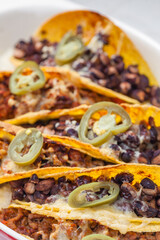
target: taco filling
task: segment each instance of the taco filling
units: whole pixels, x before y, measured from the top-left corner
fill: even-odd
[[[27,80],[27,77],[21,73],[21,75],[16,73],[16,75],[12,75],[15,78],[11,78],[11,73],[4,73],[0,74],[0,120],[11,119],[29,112],[37,112],[43,110],[50,110],[70,108],[80,105],[84,103],[89,104],[107,99],[107,98],[89,90],[81,89],[68,80],[63,78],[60,73],[56,72],[49,74],[43,87],[41,85],[39,89],[35,90],[35,83],[37,80],[36,71],[34,76],[32,72],[33,82],[32,86],[27,86],[30,82],[30,76]],[[18,81],[16,89],[15,90],[15,85],[16,81]],[[30,66],[32,67],[33,62]],[[34,90],[32,89],[34,85]],[[40,86],[36,86],[38,88]],[[18,75],[18,80],[17,79]]]
[[[18,59],[25,60],[30,60],[34,61],[43,66],[51,66],[62,65],[66,67],[74,70],[78,72],[82,77],[86,77],[90,79],[95,83],[105,88],[111,89],[114,91],[118,92],[135,99],[141,102],[150,101],[150,103],[156,106],[160,107],[160,88],[156,86],[150,86],[149,80],[147,76],[139,73],[138,65],[130,65],[126,66],[122,56],[118,55],[114,55],[110,57],[107,54],[103,49],[108,45],[110,40],[110,36],[101,31],[99,32],[92,38],[87,46],[83,45],[83,40],[81,36],[83,32],[83,27],[80,25],[78,25],[76,35],[70,36],[69,38],[69,32],[64,36],[60,42],[50,42],[46,39],[40,41],[34,38],[33,38],[28,41],[19,41],[15,46],[14,53],[14,57]],[[75,43],[75,39],[80,41],[82,46],[76,45]],[[75,49],[79,50],[79,52],[75,53]],[[59,60],[59,54],[61,58]],[[64,39],[67,37],[68,36],[68,39]],[[74,39],[74,45],[73,42],[73,37]]]
[[[113,230],[101,224],[97,221],[93,220],[64,220],[60,219],[58,220],[52,217],[49,217],[33,213],[29,211],[19,208],[10,208],[8,209],[3,209],[0,213],[0,221],[12,229],[19,233],[30,237],[36,240],[52,240],[50,239],[58,240],[64,238],[67,240],[82,240],[86,236],[90,236],[93,234],[100,234],[104,236],[108,236],[118,240],[125,240],[130,239],[137,240],[141,238],[145,239],[159,240],[160,232],[152,233],[141,233],[129,232],[125,234],[122,234],[118,231]]]
[[[159,127],[155,125],[154,119],[153,117],[149,117],[147,122],[141,120],[139,124],[134,123],[125,131],[114,135],[104,141],[104,142],[97,146],[101,150],[106,149],[106,155],[115,157],[115,158],[127,163],[134,163],[155,164],[160,165],[160,135],[160,131]],[[42,121],[40,120],[32,125],[28,124],[21,125],[26,128],[33,126],[43,133],[48,135],[52,135],[65,136],[77,139],[83,141],[79,137],[79,131],[83,131],[80,129],[80,125],[84,126],[84,122],[80,118],[66,115],[57,119]],[[93,117],[88,121],[87,132],[87,136],[89,140],[95,139],[98,135],[101,136],[106,127],[111,128],[114,123],[114,117],[109,118],[109,127],[108,122],[104,122],[101,130],[98,125],[99,121]],[[95,108],[94,104],[93,109]],[[92,143],[88,142],[92,145]]]
[[[40,142],[39,137],[34,136],[33,127],[31,130],[33,134],[32,139],[28,140],[27,139],[23,140],[24,136],[20,134],[27,130],[25,130],[18,134],[12,141],[8,139],[4,138],[0,138],[0,155],[1,167],[0,171],[1,175],[27,171],[32,169],[50,167],[60,167],[64,166],[69,167],[83,167],[90,168],[98,166],[104,166],[108,164],[106,161],[92,157],[80,151],[75,150],[71,147],[68,147],[59,143],[46,138],[43,138],[42,146],[39,148],[38,144],[39,140]],[[34,147],[34,142],[36,143]],[[23,146],[20,148],[21,144]]]
[[[72,209],[76,208],[78,209],[91,208],[104,209],[104,211],[107,209],[112,212],[113,211],[125,214],[129,214],[133,217],[160,218],[159,209],[160,205],[159,198],[159,188],[151,179],[147,177],[142,179],[141,182],[137,182],[133,183],[135,180],[133,174],[125,172],[121,172],[109,181],[108,180],[106,175],[100,175],[97,179],[86,175],[85,174],[75,178],[74,180],[67,179],[65,176],[60,177],[56,180],[55,178],[51,178],[41,179],[34,173],[30,178],[22,179],[10,182],[11,187],[12,191],[12,200],[18,200],[28,202],[33,202],[41,205],[44,204],[52,204],[56,207],[59,204],[66,206],[67,202]]]

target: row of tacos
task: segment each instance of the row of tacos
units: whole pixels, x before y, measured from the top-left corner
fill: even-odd
[[[50,234],[55,236],[47,239],[63,239],[62,237],[64,234],[66,239],[81,239],[87,235],[92,234],[104,234],[104,238],[97,239],[105,239],[105,236],[109,236],[113,239],[139,239],[141,235],[146,239],[158,239],[159,233],[159,212],[157,206],[159,197],[159,174],[157,177],[157,173],[160,167],[154,166],[149,166],[144,165],[142,170],[141,166],[131,164],[127,165],[122,165],[112,166],[83,170],[64,169],[50,168],[34,170],[19,174],[13,174],[0,178],[1,186],[1,206],[6,207],[12,201],[8,210],[2,210],[1,215],[1,221],[21,233],[31,236],[35,239],[41,236],[42,240],[44,234]],[[44,227],[40,230],[38,222],[43,218],[45,222],[45,218],[49,218],[49,226]],[[27,216],[31,212],[32,218]],[[32,228],[34,221],[36,226]],[[51,230],[47,233],[47,227]],[[19,224],[24,221],[25,225]],[[22,211],[27,209],[27,213]],[[26,222],[23,217],[27,218]],[[56,224],[57,228],[53,225]]]
[[[160,131],[159,86],[147,64],[123,31],[107,18],[96,13],[87,11],[74,11],[57,15],[40,27],[29,42],[21,41],[16,44],[13,63],[18,66],[22,61],[26,61],[13,72],[0,72],[0,158],[1,162],[0,179],[0,221],[29,239],[56,240],[75,240],[152,239],[156,240],[160,239],[160,166]],[[154,105],[141,105],[147,101]],[[41,69],[37,64],[42,65]],[[76,49],[75,53],[72,49]]]

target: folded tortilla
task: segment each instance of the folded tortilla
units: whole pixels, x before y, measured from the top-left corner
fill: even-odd
[[[16,202],[17,206],[33,212],[31,213],[36,213],[57,218],[75,220],[73,219],[77,219],[86,220],[93,219],[106,226],[114,230],[120,231],[120,233],[124,234],[129,231],[140,232],[155,232],[160,231],[160,219],[156,217],[139,217],[131,210],[126,208],[125,210],[117,205],[113,203],[109,205],[106,204],[95,207],[89,208],[73,208],[68,205],[67,201],[67,197],[56,195],[56,197],[53,202],[42,204],[41,205],[37,203],[28,201],[28,202],[16,200],[12,201],[11,207],[15,207]],[[131,185],[139,184],[142,180],[146,178],[152,180],[159,188],[160,180],[160,166],[149,166],[143,165],[143,167],[135,164],[122,164],[124,165],[111,166],[92,169],[70,171],[66,172],[58,172],[56,168],[42,170],[42,169],[31,171],[21,174],[13,174],[9,176],[4,177],[0,177],[0,184],[5,183],[1,186],[6,186],[10,181],[27,178],[31,177],[35,172],[39,179],[50,179],[54,178],[54,182],[61,178],[61,182],[65,181],[64,178],[65,176],[68,181],[73,181],[80,177],[91,177],[93,181],[95,181],[102,176],[107,178],[107,181],[109,181],[117,176],[122,176],[123,174],[132,175],[133,177],[132,182],[130,181]],[[10,200],[11,198],[11,187],[8,187],[8,194],[10,194]],[[128,200],[124,200],[124,203],[131,202]],[[138,198],[134,200],[138,200]]]
[[[156,239],[160,232],[148,232],[144,233],[128,232],[125,234],[121,234],[119,231],[111,229],[108,226],[100,224],[99,222],[93,219],[87,220],[81,220],[77,218],[76,220],[64,219],[60,219],[34,213],[29,210],[24,209],[19,207],[20,206],[14,203],[14,207],[7,208],[0,211],[0,222],[1,222],[15,231],[24,236],[28,239],[37,239],[38,237],[42,240],[71,240],[69,239],[76,240],[82,240],[86,236],[94,234],[99,234],[111,237],[111,239],[119,240],[126,239],[130,239],[134,237],[140,238],[141,236],[143,237]],[[23,225],[23,229],[21,226],[25,220],[25,225]]]
[[[98,32],[102,32],[109,35],[109,44],[104,46],[104,50],[110,58],[113,55],[118,54],[122,56],[126,67],[129,65],[138,65],[140,73],[146,75],[149,79],[151,85],[159,85],[157,81],[147,63],[143,58],[132,42],[125,33],[125,32],[115,25],[111,20],[106,17],[95,12],[84,10],[79,10],[77,11],[70,11],[59,14],[50,19],[43,24],[39,28],[33,36],[35,38],[39,40],[47,39],[52,42],[59,42],[62,38],[66,32],[71,31],[76,32],[77,26],[80,25],[83,27],[82,40],[86,46],[90,41]],[[85,87],[96,92],[112,98],[117,98],[129,103],[137,103],[138,101],[122,94],[107,88],[99,86],[99,85],[92,82],[89,78],[81,77],[74,71],[70,69],[69,71],[78,79],[80,80],[84,87]],[[12,57],[12,61],[15,65],[19,65],[22,61]],[[68,69],[60,67],[61,71],[68,73]]]
[[[0,120],[5,120],[17,117],[29,112],[29,113],[34,112],[34,117],[41,115],[45,114],[50,113],[51,110],[64,109],[72,108],[80,105],[85,104],[90,105],[96,102],[103,101],[108,101],[112,99],[102,94],[101,95],[91,90],[86,89],[81,82],[81,79],[76,77],[75,75],[70,72],[64,73],[61,69],[57,68],[50,70],[50,68],[42,68],[46,79],[45,85],[40,89],[36,91],[30,92],[24,95],[19,96],[14,94],[10,92],[9,85],[9,80],[12,72],[0,72],[1,96],[1,105]],[[124,102],[118,99],[118,97],[113,97],[112,101],[119,103]],[[30,119],[30,115],[26,115],[26,119]]]
[[[16,126],[12,126],[8,125],[8,123],[18,125],[22,125],[28,123],[31,128],[32,124],[36,124],[37,121],[41,121],[44,122],[53,119],[59,119],[59,117],[66,116],[71,116],[76,119],[80,119],[90,106],[83,105],[76,108],[63,110],[58,110],[51,112],[44,112],[44,111],[39,114],[35,113],[30,113],[26,114],[14,119],[8,120],[4,122],[0,122],[0,128],[1,126],[4,130],[9,131],[9,127],[10,128],[15,130],[12,130],[17,132]],[[94,147],[93,145],[86,143],[82,142],[77,138],[73,138],[66,136],[50,135],[48,134],[44,136],[46,136],[52,140],[55,141],[66,144],[67,146],[71,146],[76,149],[82,151],[87,154],[88,154],[93,157],[100,158],[112,163],[122,163],[123,161],[122,160],[118,158],[113,149],[112,149],[107,145],[99,147]],[[122,104],[121,106],[125,109],[130,116],[132,123],[138,125],[143,121],[147,124],[148,124],[149,119],[151,116],[154,120],[156,127],[160,127],[160,109],[156,107],[147,105],[136,105]],[[112,139],[114,138],[113,136]]]

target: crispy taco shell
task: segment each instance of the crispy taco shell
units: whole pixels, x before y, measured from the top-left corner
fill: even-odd
[[[43,67],[42,69],[46,78],[46,82],[44,87],[37,91],[29,92],[28,94],[17,96],[11,93],[9,87],[9,79],[12,73],[13,72],[0,72],[0,83],[2,83],[1,89],[2,93],[1,100],[1,110],[0,119],[5,120],[17,117],[27,113],[25,116],[24,122],[29,120],[36,119],[37,114],[37,118],[41,115],[42,119],[46,114],[50,115],[50,109],[67,109],[84,104],[90,105],[96,102],[103,101],[110,101],[112,98],[112,102],[121,103],[125,102],[112,94],[108,96],[94,92],[94,89],[86,89],[81,81],[81,78],[77,74],[73,74],[69,71],[66,72],[56,67],[51,69],[47,67]],[[31,112],[34,112],[32,118]],[[24,117],[18,117],[22,120]],[[59,114],[59,111],[56,113]]]
[[[154,218],[138,217],[132,212],[125,213],[116,209],[111,206],[103,205],[95,207],[82,209],[74,209],[69,206],[66,200],[58,199],[55,203],[44,204],[40,205],[35,203],[30,202],[16,201],[15,202],[18,206],[28,210],[30,210],[34,213],[50,216],[57,218],[68,219],[92,219],[96,220],[102,224],[107,226],[112,229],[118,230],[122,233],[125,233],[129,231],[142,232],[155,232],[160,231],[160,218]],[[143,165],[143,169],[141,166],[134,164],[128,164],[130,165],[122,164],[124,165],[111,166],[100,168],[83,170],[79,170],[66,172],[57,172],[57,169],[51,169],[50,172],[45,172],[41,169],[42,170],[35,171],[39,178],[52,178],[52,177],[56,180],[64,176],[71,181],[78,177],[83,176],[89,176],[96,180],[96,179],[102,175],[107,177],[107,180],[111,180],[113,178],[118,174],[126,173],[129,174],[133,174],[134,178],[132,184],[140,183],[142,179],[147,178],[151,179],[159,188],[160,184],[160,174],[158,174],[160,167],[152,166],[147,166]],[[27,177],[29,177],[34,173],[30,171],[30,172],[23,174],[8,176],[8,179],[0,177],[0,183],[7,182],[12,180],[21,179]],[[11,207],[15,206],[14,202]]]
[[[133,43],[131,41],[126,34],[109,19],[106,17],[99,14],[95,12],[84,10],[79,10],[75,11],[72,11],[61,13],[55,16],[49,20],[44,23],[37,31],[34,36],[39,39],[47,39],[50,41],[60,41],[64,34],[70,30],[76,31],[77,25],[82,25],[83,33],[82,37],[86,45],[92,39],[95,34],[101,30],[105,29],[105,32],[110,35],[109,41],[109,45],[105,46],[105,50],[109,56],[111,56],[117,53],[123,57],[126,65],[127,66],[131,64],[138,64],[139,66],[140,72],[146,74],[150,79],[151,84],[157,85],[157,81],[151,71],[148,65],[137,50]]]
[[[25,128],[18,126],[3,122],[0,121],[0,152],[1,168],[0,175],[7,176],[12,173],[16,174],[26,172],[31,170],[49,167],[55,167],[59,168],[60,167],[65,168],[69,167],[73,167],[73,169],[86,168],[91,168],[99,166],[103,166],[107,165],[111,162],[106,155],[105,159],[102,159],[98,149],[95,149],[95,151],[90,150],[90,145],[86,145],[82,143],[83,148],[81,149],[80,144],[79,146],[79,141],[67,137],[51,136],[43,134],[43,145],[40,154],[35,161],[31,164],[25,166],[16,164],[9,156],[8,150],[10,142],[14,139],[15,135],[20,131]],[[119,161],[116,162],[119,163]]]
[[[43,134],[44,137],[60,144],[64,145],[64,146],[72,148],[90,156],[94,158],[101,159],[105,160],[106,162],[117,163],[122,163],[122,162],[115,158],[114,157],[114,156],[107,154],[109,153],[108,150],[103,149],[103,151],[89,144],[81,142],[80,141],[73,138],[65,137],[66,136],[51,135],[53,136],[49,135]],[[2,138],[6,138],[11,141],[18,132],[23,128],[18,126],[12,125],[11,124],[0,121],[0,137]]]
[[[15,126],[8,125],[8,123],[20,125],[22,125],[25,123],[34,123],[38,120],[44,120],[55,119],[61,116],[69,115],[75,117],[81,117],[86,111],[89,107],[84,105],[70,110],[58,110],[51,112],[42,112],[42,116],[41,114],[30,113],[15,119],[8,120],[4,123],[5,122],[0,122],[0,127],[7,131],[13,131],[17,132],[18,128]],[[122,161],[118,159],[114,152],[111,148],[107,147],[105,148],[99,148],[95,147],[90,144],[84,143],[74,138],[70,138],[65,136],[47,135],[46,137],[58,142],[65,144],[90,155],[93,157],[100,158],[113,163],[122,163]],[[136,105],[122,104],[121,106],[125,109],[130,116],[131,120],[133,124],[138,124],[142,121],[146,122],[148,125],[149,117],[153,117],[155,122],[156,127],[160,126],[160,112],[159,108],[153,106],[145,105]]]
[[[64,167],[47,167],[49,168],[40,169],[36,169],[25,172],[9,174],[3,175],[5,176],[0,176],[0,184],[2,184],[0,188],[0,209],[6,208],[10,205],[11,201],[11,189],[9,184],[7,184],[8,182],[13,181],[20,179],[28,178],[34,174],[38,174],[36,175],[41,178],[45,178],[45,176],[49,176],[55,174],[59,174],[60,172],[71,171],[72,168]],[[79,169],[77,168],[73,168],[73,170]]]
[[[135,64],[139,64],[140,72],[146,74],[150,78],[151,84],[157,85],[157,81],[151,72],[147,64],[135,47],[131,41],[123,31],[118,27],[110,20],[106,17],[99,14],[95,12],[84,10],[80,10],[76,11],[71,11],[62,13],[55,16],[42,25],[37,31],[34,36],[40,39],[47,39],[50,41],[60,41],[63,36],[67,31],[71,30],[76,31],[77,25],[82,25],[83,29],[83,38],[86,45],[95,34],[101,29],[105,29],[108,34],[110,34],[110,38],[109,45],[105,46],[105,50],[108,54],[110,56],[117,53],[121,55],[124,59],[126,65]]]
[[[99,14],[98,13],[85,10],[80,10],[76,11],[72,11],[61,13],[55,16],[43,24],[36,32],[33,37],[34,37],[40,40],[46,39],[52,42],[59,42],[62,38],[66,32],[71,31],[76,32],[77,26],[81,25],[83,29],[82,38],[85,44],[87,45],[91,39],[95,36],[95,34],[101,31],[109,34],[109,44],[104,46],[104,50],[110,57],[113,55],[118,54],[122,56],[124,60],[126,66],[133,64],[133,65],[137,64],[139,68],[140,73],[146,75],[149,79],[151,85],[158,85],[158,83],[146,62],[136,48],[132,42],[122,30],[118,27],[110,20],[106,17]],[[79,77],[79,74],[76,74],[76,72],[72,71],[75,76],[77,75],[77,78],[80,78],[84,86],[97,92],[113,98],[118,98],[126,102],[132,103],[136,103],[138,101],[122,94],[100,86],[94,83],[88,78]],[[12,57],[12,61],[15,65],[19,65],[22,61]],[[63,71],[69,71],[64,69]]]
[[[82,220],[78,219],[74,220],[66,219],[58,219],[35,213],[18,207],[20,206],[14,203],[14,208],[12,207],[4,209],[0,212],[0,221],[4,224],[20,234],[24,235],[28,239],[35,239],[39,238],[43,240],[61,240],[63,239],[82,240],[85,236],[93,234],[103,234],[101,235],[112,237],[112,239],[122,240],[135,238],[136,239],[143,237],[143,238],[156,240],[160,232],[138,233],[132,232],[128,232],[124,235],[117,231],[109,228],[105,225],[103,225],[93,219],[87,220]],[[25,224],[23,228],[21,226],[25,219]]]

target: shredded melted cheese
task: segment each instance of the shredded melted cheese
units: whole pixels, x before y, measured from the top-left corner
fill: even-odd
[[[0,188],[0,210],[3,208],[7,208],[10,204],[11,203],[12,195],[11,189],[9,184],[4,184],[6,185],[1,185]]]

